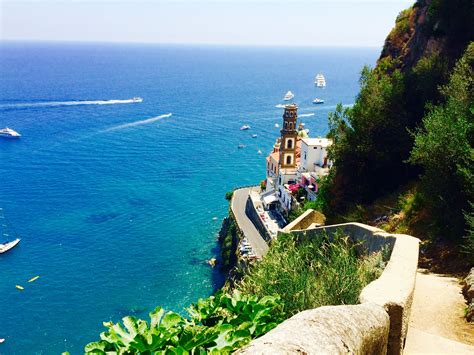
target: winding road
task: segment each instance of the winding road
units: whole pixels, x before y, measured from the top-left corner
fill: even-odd
[[[246,202],[250,191],[252,187],[244,188],[238,189],[234,191],[231,203],[231,208],[234,215],[236,219],[238,226],[245,236],[253,249],[256,255],[260,258],[264,256],[268,251],[269,247],[258,231],[253,223],[250,219],[245,212]]]

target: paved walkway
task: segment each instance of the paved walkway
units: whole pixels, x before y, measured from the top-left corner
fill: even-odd
[[[467,323],[463,317],[465,306],[464,298],[461,293],[461,288],[458,279],[436,274],[426,273],[420,270],[417,274],[416,284],[404,354],[474,354],[474,324]]]
[[[233,196],[231,203],[231,208],[234,215],[236,219],[238,225],[249,242],[255,253],[258,257],[264,256],[268,250],[268,245],[262,237],[252,222],[248,217],[245,212],[245,207],[249,192],[251,188],[243,188],[234,191]]]

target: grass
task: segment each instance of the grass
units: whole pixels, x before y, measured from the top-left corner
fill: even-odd
[[[368,257],[359,255],[356,247],[347,236],[339,234],[330,239],[326,236],[315,238],[303,236],[297,238],[291,235],[282,235],[272,245],[269,252],[261,262],[251,267],[248,272],[235,287],[243,293],[261,297],[267,295],[278,295],[284,303],[284,312],[288,318],[300,311],[325,305],[356,304],[362,288],[381,274],[382,254],[378,253]]]

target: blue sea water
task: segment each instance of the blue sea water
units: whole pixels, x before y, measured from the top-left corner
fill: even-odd
[[[19,141],[0,140],[0,206],[23,240],[18,247],[0,257],[0,338],[7,339],[0,347],[0,354],[57,354],[63,351],[79,354],[87,342],[97,340],[106,320],[118,321],[125,315],[144,317],[158,305],[177,312],[202,296],[206,297],[222,284],[222,276],[205,263],[216,254],[216,236],[228,206],[223,194],[237,186],[259,183],[265,176],[265,158],[279,132],[274,123],[281,123],[282,109],[275,107],[289,89],[295,93],[301,119],[314,137],[327,132],[327,114],[339,102],[351,104],[357,94],[359,73],[364,64],[374,65],[379,50],[375,48],[282,48],[28,43],[5,43],[0,44],[0,127],[8,126],[23,134]],[[327,82],[326,89],[316,89],[312,80],[318,72],[324,72]],[[136,96],[144,97],[143,103],[107,102],[103,100],[126,100]],[[312,105],[314,97],[324,98],[325,105]],[[250,131],[239,131],[244,123],[252,126]],[[31,284],[26,281],[37,275],[41,277]],[[24,285],[25,291],[16,290],[15,285]]]

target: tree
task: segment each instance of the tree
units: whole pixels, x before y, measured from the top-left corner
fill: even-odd
[[[436,232],[448,239],[459,241],[466,228],[464,213],[470,209],[469,201],[474,201],[474,68],[474,41],[468,47],[465,54],[457,63],[451,76],[448,84],[440,90],[446,103],[430,107],[428,112],[423,119],[423,126],[414,132],[415,143],[409,161],[413,164],[417,164],[423,167],[423,172],[421,180],[421,187],[427,201],[429,210],[436,228]]]

